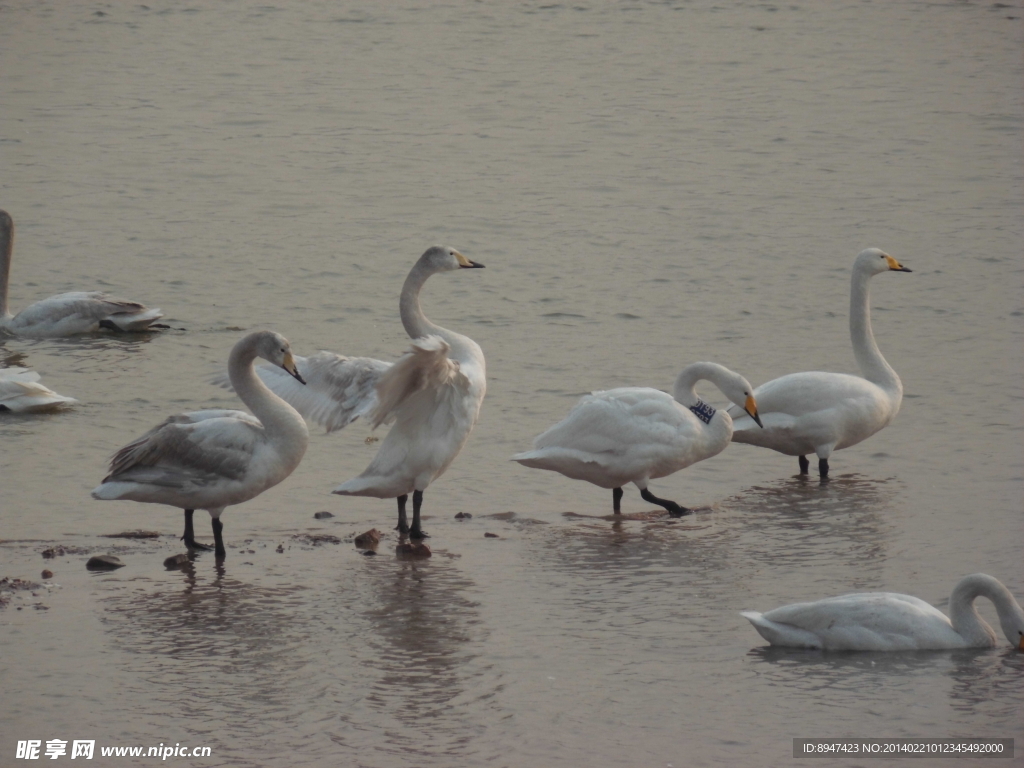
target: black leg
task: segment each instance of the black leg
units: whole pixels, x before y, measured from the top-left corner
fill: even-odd
[[[803,455],[798,456],[799,464],[799,474],[804,475],[809,474],[809,460]]]
[[[213,548],[206,545],[196,542],[194,537],[193,520],[194,509],[184,509],[185,521],[185,526],[183,535],[181,538],[189,549],[209,551]]]
[[[687,508],[683,507],[675,502],[670,500],[661,499],[654,496],[648,489],[641,489],[641,496],[647,501],[662,506],[673,516],[682,516],[692,512]]]
[[[421,517],[420,517],[423,495],[422,491],[416,490],[413,494],[413,522],[409,534],[411,539],[424,539],[430,537],[421,529]]]
[[[613,511],[616,515],[621,513],[621,505],[620,503],[623,496],[623,490],[620,486],[613,489]]]
[[[819,476],[823,479],[828,477],[829,469],[829,464],[827,459],[823,458],[819,460]]]
[[[404,535],[409,533],[409,526],[407,520],[406,510],[407,494],[404,494],[397,497],[398,509],[398,523],[395,529]]]
[[[215,553],[216,559],[221,560],[226,559],[226,552],[223,541],[222,533],[223,525],[218,516],[211,518],[215,542]]]

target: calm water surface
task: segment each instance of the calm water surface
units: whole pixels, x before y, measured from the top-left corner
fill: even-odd
[[[13,1],[0,5],[0,204],[18,224],[10,301],[15,309],[63,290],[102,288],[164,308],[172,330],[148,338],[0,339],[0,365],[27,365],[81,405],[58,416],[0,418],[0,576],[53,580],[0,609],[0,762],[8,764],[20,739],[95,739],[100,746],[210,745],[213,757],[174,764],[245,766],[630,766],[791,765],[794,736],[1013,737],[1024,750],[1024,656],[1006,648],[968,653],[830,654],[770,650],[737,612],[861,589],[911,592],[945,609],[953,583],[968,572],[988,571],[1024,597],[1024,472],[1022,392],[1023,11],[1020,2],[610,3],[70,3]],[[432,320],[477,339],[487,355],[490,392],[466,451],[425,496],[433,559],[411,563],[392,558],[393,536],[373,559],[352,548],[352,534],[393,525],[392,502],[330,496],[330,488],[362,471],[376,449],[361,422],[332,436],[315,429],[305,461],[286,482],[224,516],[229,555],[222,568],[203,555],[183,571],[164,571],[162,559],[179,551],[180,512],[155,506],[90,500],[110,452],[175,411],[238,403],[210,382],[243,332],[268,326],[286,335],[300,354],[322,349],[394,360],[408,343],[397,316],[397,292],[412,262],[433,242],[455,246],[488,269],[434,277],[422,297]],[[507,461],[590,390],[635,384],[667,388],[687,362],[715,359],[758,383],[797,369],[855,371],[847,330],[849,267],[866,246],[881,246],[915,271],[872,281],[875,335],[907,390],[898,420],[870,441],[834,455],[831,482],[796,477],[796,459],[741,446],[652,485],[655,493],[699,508],[693,518],[667,521],[627,489],[624,521],[612,521],[608,492]],[[97,552],[117,553],[128,566],[111,574],[87,574],[83,560]],[[160,531],[155,541],[100,538],[127,528]],[[334,534],[343,543],[314,545],[309,534]],[[67,554],[47,561],[39,553],[59,544]]]

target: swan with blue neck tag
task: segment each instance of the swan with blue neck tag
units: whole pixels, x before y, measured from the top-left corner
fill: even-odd
[[[728,446],[733,430],[732,419],[726,411],[716,409],[701,400],[694,389],[699,380],[710,381],[756,423],[760,423],[754,390],[745,378],[719,364],[699,361],[688,366],[677,376],[673,395],[652,388],[632,387],[595,392],[580,399],[567,416],[535,439],[535,449],[515,455],[512,459],[527,467],[554,471],[613,491],[613,512],[621,514],[622,485],[633,482],[644,500],[662,506],[673,516],[686,515],[690,510],[674,501],[655,497],[648,488],[649,481],[666,476],[719,453]]]

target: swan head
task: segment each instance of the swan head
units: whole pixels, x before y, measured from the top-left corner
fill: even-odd
[[[307,384],[299,373],[289,342],[284,337],[277,333],[269,331],[254,334],[253,345],[258,356],[282,368],[302,384]]]
[[[419,258],[419,265],[431,273],[457,270],[467,268],[483,268],[484,265],[470,260],[454,248],[443,246],[432,246]]]
[[[759,416],[756,401],[753,394],[753,388],[745,378],[730,371],[731,375],[720,383],[720,389],[731,401],[743,409],[755,422],[759,427],[764,428]]]
[[[855,269],[861,269],[872,275],[887,271],[912,272],[910,269],[903,266],[894,258],[878,248],[868,248],[861,252],[858,256],[855,263]]]

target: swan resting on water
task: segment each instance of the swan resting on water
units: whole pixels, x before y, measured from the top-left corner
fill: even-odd
[[[483,267],[450,247],[434,246],[422,254],[405,279],[399,303],[401,322],[413,341],[409,351],[393,364],[369,358],[348,357],[329,352],[296,358],[297,369],[309,386],[301,387],[279,370],[261,365],[256,372],[268,386],[310,420],[324,425],[329,432],[341,429],[360,417],[368,418],[373,429],[385,422],[394,422],[370,465],[358,476],[336,487],[334,494],[398,499],[398,531],[417,540],[428,537],[421,527],[421,511],[424,489],[447,470],[466,442],[478,417],[487,386],[483,351],[472,339],[434,324],[422,312],[418,296],[426,280],[435,273]],[[413,522],[408,525],[406,507],[409,493],[413,495]],[[227,385],[222,376],[215,383]]]
[[[755,429],[752,421],[735,408],[729,408],[736,424],[731,440],[771,449],[787,455],[799,456],[800,474],[807,474],[809,465],[806,454],[817,454],[820,477],[828,477],[830,453],[859,443],[891,423],[900,408],[903,390],[899,377],[880,353],[871,330],[868,283],[873,275],[888,271],[912,272],[891,256],[876,248],[869,248],[859,254],[853,266],[850,301],[850,333],[854,354],[863,377],[830,372],[803,372],[786,375],[763,384],[754,391],[764,425],[764,429]]]
[[[879,592],[850,594],[806,603],[797,603],[777,608],[766,613],[748,612],[741,613],[771,645],[828,650],[869,651],[927,650],[995,647],[998,641],[994,630],[981,618],[973,604],[977,596],[987,597],[995,606],[1002,629],[1010,644],[1019,650],[1024,650],[1024,612],[1008,589],[996,579],[984,574],[973,574],[963,578],[954,588],[950,600],[948,617],[926,602],[910,595]]]
[[[139,303],[117,298],[101,292],[71,292],[53,296],[30,305],[14,316],[8,310],[8,296],[10,269],[13,251],[14,227],[12,218],[6,211],[0,210],[0,331],[27,338],[48,338],[91,333],[103,328],[126,332],[145,331],[158,319],[163,316],[160,309],[149,309]]]
[[[185,510],[185,530],[182,538],[190,549],[210,549],[194,540],[192,517],[196,508],[210,511],[217,559],[226,557],[220,517],[225,507],[248,501],[287,478],[301,461],[308,444],[308,427],[297,411],[268,389],[255,374],[253,364],[256,357],[264,358],[301,382],[287,339],[276,333],[264,331],[249,334],[235,344],[229,356],[228,373],[233,389],[252,414],[234,410],[206,410],[175,415],[119,450],[112,458],[108,475],[91,495],[99,500],[128,500],[171,505]]]
[[[21,413],[37,413],[55,410],[63,406],[78,403],[76,399],[58,394],[41,383],[37,372],[21,367],[0,368],[0,410]]]
[[[656,389],[635,387],[595,392],[582,398],[564,419],[534,439],[535,449],[515,455],[511,459],[528,467],[555,471],[573,479],[583,480],[613,491],[613,512],[619,513],[624,484],[632,482],[640,489],[642,498],[665,508],[672,515],[683,515],[690,511],[673,501],[656,497],[648,489],[649,480],[666,476],[702,460],[715,456],[728,446],[733,429],[732,419],[727,412],[713,408],[700,400],[695,391],[695,384],[702,379],[712,382],[754,422],[760,424],[758,405],[751,386],[742,376],[716,363],[702,362],[689,365],[677,376],[673,397]]]

